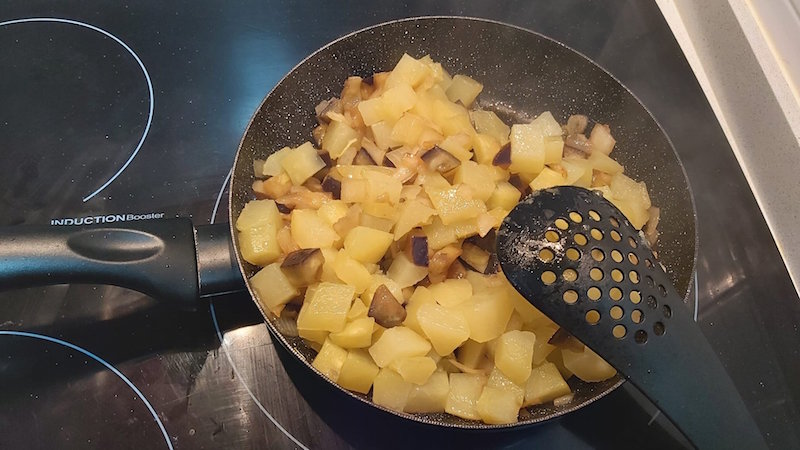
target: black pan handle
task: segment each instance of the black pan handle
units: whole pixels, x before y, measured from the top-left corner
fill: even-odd
[[[242,288],[242,278],[233,261],[229,234],[225,225],[214,225],[198,228],[196,241],[194,227],[189,219],[167,219],[126,223],[122,226],[26,226],[0,227],[0,288],[6,289],[66,283],[87,283],[108,284],[133,289],[158,299],[167,301],[180,308],[194,309],[201,295],[209,296],[218,292],[238,290]]]

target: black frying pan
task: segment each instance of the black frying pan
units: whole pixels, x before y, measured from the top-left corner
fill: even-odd
[[[667,136],[642,104],[617,80],[579,53],[536,33],[493,21],[448,17],[434,17],[394,21],[350,34],[324,47],[299,64],[267,96],[254,115],[242,139],[234,165],[230,188],[229,216],[234,224],[246,202],[252,199],[253,162],[286,145],[295,146],[309,139],[315,123],[314,105],[338,93],[346,77],[390,70],[405,52],[417,57],[428,54],[452,73],[465,73],[485,84],[478,102],[486,109],[492,109],[508,122],[521,122],[549,109],[562,124],[570,114],[582,113],[596,121],[609,124],[618,144],[613,154],[633,179],[646,181],[653,204],[662,208],[658,252],[678,292],[687,293],[696,257],[695,211],[687,178]],[[128,287],[189,308],[198,305],[198,299],[241,287],[241,273],[248,280],[258,269],[241,259],[235,238],[232,245],[227,225],[193,227],[187,219],[131,223],[128,227],[0,227],[0,286],[7,288],[56,283],[100,282]],[[569,382],[575,393],[574,401],[563,406],[541,405],[529,408],[530,414],[514,425],[487,425],[442,414],[406,414],[385,410],[414,421],[457,428],[506,428],[541,422],[579,408],[607,394],[622,383],[619,376],[600,383],[584,383],[574,377]],[[274,318],[258,304],[273,339],[282,345],[309,370],[322,377],[310,364],[315,353],[298,338],[284,334],[274,325]],[[331,381],[331,387],[373,406],[368,397],[343,390]]]

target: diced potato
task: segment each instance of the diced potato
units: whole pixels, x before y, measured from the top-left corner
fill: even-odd
[[[475,409],[481,420],[489,424],[505,424],[517,422],[521,402],[518,402],[514,393],[510,391],[487,386],[483,390],[476,404]]]
[[[309,178],[325,166],[325,162],[318,156],[317,151],[309,141],[290,151],[281,161],[281,165],[295,185],[301,185]]]
[[[418,385],[424,385],[436,369],[436,362],[431,358],[427,356],[410,356],[412,357],[397,358],[390,363],[389,367],[398,373],[406,381]]]
[[[387,276],[396,281],[401,288],[412,286],[427,276],[429,268],[415,265],[404,253],[398,253],[387,271]]]
[[[534,333],[527,331],[512,330],[505,333],[499,338],[495,351],[495,364],[508,378],[518,384],[523,384],[528,378],[531,371],[534,346],[536,337]]]
[[[525,383],[521,384],[517,384],[505,375],[501,370],[494,366],[489,376],[486,387],[489,387],[507,391],[513,394],[516,401],[519,405],[517,409],[522,405],[525,393]]]
[[[470,112],[470,116],[475,126],[477,132],[491,136],[502,145],[509,142],[510,127],[507,125],[492,111],[477,110]]]
[[[450,85],[446,91],[447,97],[454,102],[459,101],[466,107],[470,107],[483,88],[482,84],[467,76],[459,74],[454,76]]]
[[[507,291],[514,306],[514,310],[519,313],[522,318],[524,323],[529,324],[535,324],[535,326],[552,323],[546,316],[529,302],[508,283],[507,286]]]
[[[268,176],[266,177],[278,176],[283,170],[281,163],[283,158],[284,158],[293,150],[289,147],[283,147],[283,148],[269,155],[262,167],[262,172],[259,176]]]
[[[341,368],[337,382],[338,384],[346,389],[365,394],[367,394],[372,386],[373,382],[378,374],[380,369],[375,365],[370,356],[365,350],[350,350]]]
[[[274,314],[279,316],[285,304],[298,295],[299,293],[280,268],[280,263],[275,262],[258,271],[254,276],[250,278],[251,285],[256,293],[256,297],[260,304]]]
[[[385,111],[384,101],[382,97],[377,97],[362,101],[357,104],[357,109],[362,118],[363,121],[366,126],[371,126],[385,119],[388,115]]]
[[[298,335],[302,338],[307,341],[310,346],[318,352],[325,341],[326,341],[330,332],[323,330],[312,330],[298,329]]]
[[[548,402],[558,397],[569,394],[571,390],[560,374],[558,369],[552,362],[547,362],[531,370],[531,374],[526,384],[524,406],[529,406]]]
[[[623,167],[618,163],[608,156],[601,152],[592,152],[592,153],[587,160],[590,165],[595,169],[612,175],[623,172]]]
[[[489,199],[495,188],[495,184],[492,174],[492,169],[488,166],[471,161],[465,161],[457,168],[453,180],[454,183],[465,184],[471,187],[475,199],[485,201]]]
[[[564,143],[560,135],[558,136],[549,136],[544,138],[545,158],[545,164],[554,164],[558,163],[562,160]]]
[[[401,358],[415,356],[425,356],[431,349],[431,344],[424,338],[409,328],[402,326],[398,326],[392,328],[386,329],[378,340],[369,348],[369,352],[373,359],[379,367],[386,367],[395,360]]]
[[[427,191],[431,201],[436,209],[443,224],[448,225],[457,222],[475,218],[482,213],[486,211],[486,205],[479,200],[473,199],[470,190],[465,190],[463,185],[458,187],[453,187],[449,189]]]
[[[275,227],[271,225],[249,228],[238,232],[239,247],[243,258],[248,262],[255,265],[266,265],[271,263],[279,258],[281,254],[281,249],[278,241]]]
[[[431,221],[431,217],[437,212],[428,206],[423,202],[417,199],[404,202],[400,206],[397,221],[394,227],[394,240],[398,240],[414,228],[426,225]]]
[[[589,139],[592,145],[593,151],[598,151],[606,155],[610,154],[614,147],[616,142],[612,136],[608,125],[599,124],[595,124],[591,132]]]
[[[616,374],[616,370],[592,350],[585,346],[583,350],[579,352],[568,348],[561,348],[561,353],[564,365],[567,369],[583,381],[592,382],[597,382],[605,380],[612,377]]]
[[[420,116],[410,113],[406,113],[396,122],[392,130],[391,138],[397,142],[412,147],[416,145],[420,142],[420,138],[428,127],[428,120]]]
[[[487,202],[487,206],[489,209],[500,208],[507,210],[513,209],[519,201],[521,193],[517,188],[507,181],[501,181],[497,183],[495,188]]]
[[[375,322],[372,317],[360,317],[349,322],[341,331],[329,333],[329,339],[334,343],[345,349],[366,348],[370,346],[372,342],[372,335]]]
[[[533,365],[536,366],[542,364],[550,353],[555,350],[556,346],[548,342],[559,328],[554,325],[552,326],[542,326],[533,330],[533,332],[536,336],[534,347],[533,360]]]
[[[551,187],[565,185],[566,181],[562,174],[548,167],[544,167],[537,177],[533,179],[529,185],[533,191],[546,189]]]
[[[317,215],[325,221],[331,227],[342,218],[346,216],[348,211],[348,205],[344,202],[340,200],[332,200],[322,205],[317,211]]]
[[[518,173],[522,172],[533,173],[540,173],[544,167],[545,153],[542,130],[533,124],[514,124],[511,128],[510,143],[511,141],[511,164],[509,168],[512,173]]]
[[[474,136],[473,141],[474,145],[473,149],[476,161],[485,167],[491,166],[495,157],[501,148],[501,143],[492,136],[485,134],[479,133]]]
[[[347,150],[351,148],[355,148],[359,145],[361,138],[359,133],[344,122],[336,121],[332,121],[328,126],[322,140],[322,149],[328,152],[332,159],[339,158]]]
[[[513,304],[504,289],[494,289],[474,292],[472,298],[468,301],[454,308],[463,314],[469,325],[471,339],[477,342],[486,342],[500,336],[504,331],[507,323],[514,309]]]
[[[401,181],[394,177],[389,173],[375,169],[373,170],[364,170],[364,178],[367,182],[367,186],[369,194],[369,198],[371,202],[387,202],[396,205],[399,201],[402,189],[402,185]]]
[[[457,241],[457,237],[454,228],[444,225],[439,217],[437,215],[432,221],[430,225],[426,225],[422,227],[425,235],[427,236],[429,249],[433,250],[437,250],[442,248]]]
[[[348,355],[347,351],[336,345],[329,340],[326,340],[311,365],[318,370],[324,375],[335,382],[338,380],[341,370]]]
[[[321,249],[324,259],[325,260],[323,264],[321,273],[320,280],[324,282],[340,283],[341,281],[336,274],[334,268],[334,264],[338,250],[328,247],[326,247]]]
[[[425,64],[407,54],[404,54],[390,73],[386,81],[386,87],[389,88],[400,85],[406,85],[411,87],[415,87],[423,81],[430,73],[430,68]]]
[[[394,121],[400,119],[408,111],[413,108],[417,101],[417,95],[413,89],[409,86],[404,84],[400,84],[386,90],[381,96],[384,115],[384,120]]]
[[[294,209],[291,214],[291,236],[300,248],[317,248],[330,247],[340,239],[338,235],[331,226],[318,216],[315,210],[307,209]]]
[[[648,210],[652,206],[646,186],[644,182],[637,182],[621,173],[612,177],[610,187],[612,194],[612,199],[610,199],[625,215],[634,227],[638,229],[642,228],[649,218],[649,214]]]
[[[472,137],[468,134],[460,133],[458,134],[447,136],[439,145],[439,147],[453,155],[463,162],[472,159]]]
[[[350,309],[347,314],[347,321],[353,321],[358,318],[367,316],[368,309],[362,301],[358,299],[355,299]]]
[[[450,390],[445,405],[445,411],[450,414],[469,420],[480,420],[481,418],[476,409],[478,401],[488,379],[484,375],[461,373],[451,373],[449,377]]]
[[[340,250],[337,254],[333,263],[333,268],[338,278],[349,285],[355,288],[355,292],[362,293],[369,287],[371,280],[371,274],[363,264],[353,258],[344,250]]]
[[[473,291],[471,283],[465,279],[447,279],[442,282],[431,284],[428,289],[436,302],[445,307],[451,308],[463,303],[471,298]]]
[[[434,123],[440,127],[445,136],[464,134],[471,136],[475,136],[475,131],[469,118],[468,111],[463,107],[457,104],[446,101],[438,100],[434,102]]]
[[[404,411],[411,413],[427,413],[444,412],[446,402],[450,388],[449,383],[449,377],[447,373],[443,371],[435,371],[428,379],[426,383],[420,386],[414,385],[410,391]]]
[[[349,256],[358,261],[364,263],[377,263],[384,255],[393,241],[393,234],[362,226],[357,226],[350,231],[345,238],[344,243],[344,250]]]
[[[373,390],[372,399],[375,404],[397,411],[403,411],[407,402],[410,393],[414,385],[406,381],[398,374],[391,369],[387,368],[382,368],[373,382]]]
[[[342,180],[341,185],[340,198],[343,202],[350,203],[364,203],[371,200],[369,193],[369,186],[367,180],[347,178],[347,179]]]
[[[590,188],[592,180],[592,169],[586,160],[570,159],[563,159],[560,163],[561,167],[565,169],[567,173],[565,180],[565,184],[587,188]]]
[[[381,120],[370,125],[370,130],[373,136],[375,144],[382,150],[387,150],[401,145],[391,138],[393,123]],[[363,102],[359,104],[360,106]]]
[[[321,330],[335,332],[344,329],[347,318],[347,314],[351,306],[355,291],[352,286],[340,284],[323,282],[316,286],[311,297],[306,296],[297,319],[298,329],[313,330]]]
[[[275,201],[266,199],[264,200],[253,200],[246,203],[236,222],[236,226],[237,230],[241,231],[253,228],[271,227],[277,230],[278,224],[282,224],[282,220]]]
[[[469,325],[463,315],[457,311],[448,309],[440,305],[433,303],[425,303],[418,307],[416,315],[420,326],[424,333],[430,341],[435,351],[441,356],[445,356],[451,353],[466,340],[470,335]]]
[[[420,307],[426,303],[435,303],[434,299],[427,288],[423,286],[417,286],[408,301],[405,308],[406,308],[407,315],[403,325],[413,330],[420,335],[424,335],[425,334],[420,325],[417,314]]]

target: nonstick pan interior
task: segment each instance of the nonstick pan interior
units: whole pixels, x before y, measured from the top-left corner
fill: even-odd
[[[466,74],[484,83],[484,89],[478,100],[481,106],[495,111],[504,118],[529,119],[548,109],[562,124],[570,114],[584,114],[594,121],[609,124],[617,143],[613,154],[632,178],[646,182],[653,204],[661,208],[660,237],[657,251],[678,292],[687,293],[696,257],[695,213],[687,178],[667,136],[640,102],[613,77],[583,56],[561,44],[533,32],[500,23],[476,19],[448,17],[429,17],[390,22],[353,33],[326,46],[299,64],[267,96],[253,117],[241,142],[234,166],[230,192],[230,218],[233,225],[247,201],[252,199],[253,159],[262,159],[285,145],[295,146],[311,139],[311,131],[316,125],[313,108],[321,101],[339,95],[344,79],[353,75],[365,77],[375,72],[390,70],[405,52],[417,58],[428,54],[453,74]],[[621,383],[619,376],[600,383],[585,383],[573,378],[569,382],[575,393],[573,401],[563,406],[543,405],[528,408],[529,414],[521,414],[519,423],[508,425],[487,425],[442,414],[416,414],[392,413],[414,420],[443,426],[465,428],[505,428],[540,422],[581,407],[605,395]],[[284,335],[274,325],[274,317],[262,309],[272,336],[314,371],[310,364],[315,353],[298,338]],[[242,260],[234,237],[238,260],[245,278],[251,277],[258,269]],[[344,392],[371,404],[365,395]],[[342,388],[326,380],[334,390]]]

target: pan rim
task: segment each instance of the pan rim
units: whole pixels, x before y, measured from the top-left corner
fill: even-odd
[[[694,227],[693,234],[693,251],[690,276],[683,296],[685,304],[692,291],[693,280],[696,280],[697,261],[699,253],[699,234],[697,224],[697,212],[694,194],[685,168],[668,134],[652,113],[633,92],[614,75],[586,55],[561,42],[535,31],[516,25],[492,19],[469,16],[445,15],[426,15],[395,19],[364,27],[341,36],[329,42],[308,55],[292,67],[269,91],[256,108],[246,126],[238,145],[232,168],[232,175],[228,183],[228,204],[229,226],[239,270],[243,272],[244,263],[241,256],[233,214],[235,173],[234,169],[238,166],[245,140],[252,125],[265,103],[279,86],[300,67],[320,53],[342,41],[364,32],[398,23],[424,21],[443,19],[498,25],[534,35],[573,53],[600,70],[630,95],[649,117],[666,140],[674,159],[678,163],[688,194]],[[580,409],[604,397],[619,388],[626,381],[622,373],[617,373],[618,380],[607,388],[590,398],[548,416],[534,417],[510,424],[486,424],[481,422],[467,423],[442,423],[428,419],[423,415],[414,414],[396,411],[377,404],[340,386],[325,376],[308,362],[281,333],[276,330],[269,319],[269,315],[258,301],[249,281],[245,277],[245,284],[252,299],[262,315],[272,338],[277,338],[278,342],[307,368],[339,391],[371,407],[414,422],[431,426],[469,431],[498,431],[523,428],[544,423]]]

